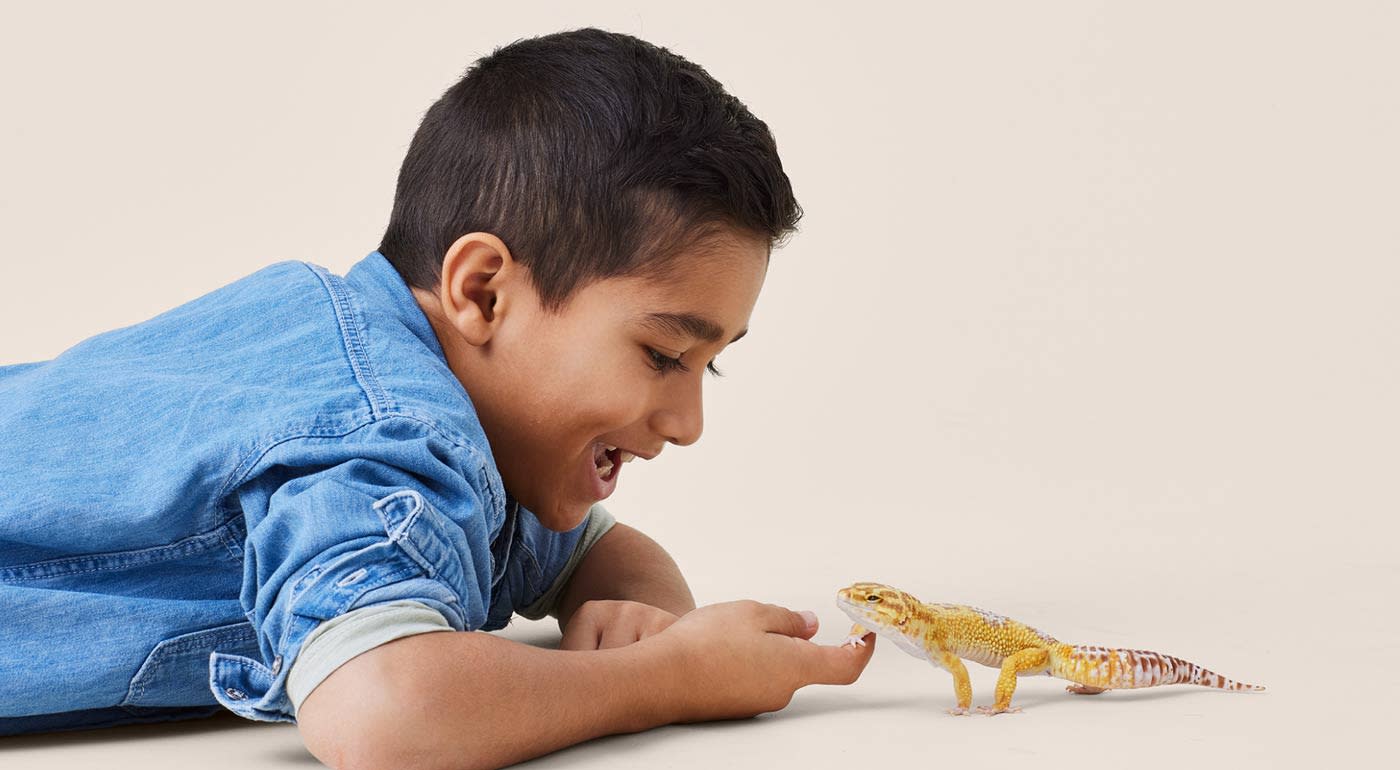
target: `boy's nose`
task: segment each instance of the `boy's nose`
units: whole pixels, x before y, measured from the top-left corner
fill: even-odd
[[[683,446],[695,443],[700,438],[703,428],[703,409],[699,383],[695,383],[683,396],[663,405],[654,412],[652,429],[672,443]]]
[[[670,411],[663,412],[658,418],[658,432],[670,442],[682,446],[693,444],[700,438],[703,429],[701,412],[698,408],[685,413]]]

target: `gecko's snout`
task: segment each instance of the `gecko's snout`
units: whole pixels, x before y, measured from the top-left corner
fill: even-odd
[[[852,611],[868,616],[879,614],[880,610],[893,603],[892,600],[897,598],[898,592],[886,585],[870,582],[858,582],[837,591],[837,604],[850,614]]]
[[[909,599],[903,592],[884,584],[870,582],[857,582],[837,592],[837,605],[854,621],[872,628],[903,627],[907,621]]]

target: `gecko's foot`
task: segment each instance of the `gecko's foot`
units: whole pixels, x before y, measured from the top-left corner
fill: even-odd
[[[962,715],[969,715],[969,709],[962,707],[958,707],[956,708],[949,708],[945,709],[946,713],[957,716]]]
[[[991,716],[1003,713],[1019,713],[1022,709],[1019,707],[998,708],[986,706],[980,706],[976,709],[981,713]]]
[[[1079,695],[1093,695],[1105,692],[1106,688],[1100,688],[1084,685],[1076,684],[1072,684],[1065,687],[1067,692]]]
[[[863,639],[864,635],[854,635],[854,634],[847,637],[840,646],[865,646],[865,643]]]

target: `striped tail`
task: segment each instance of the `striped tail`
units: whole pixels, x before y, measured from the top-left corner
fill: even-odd
[[[1119,649],[1091,646],[1060,644],[1052,648],[1050,675],[1086,686],[1104,689],[1129,689],[1171,684],[1191,684],[1233,691],[1264,691],[1263,686],[1237,682],[1186,660],[1150,651]]]

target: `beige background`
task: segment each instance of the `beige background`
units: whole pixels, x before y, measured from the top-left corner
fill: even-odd
[[[718,358],[726,378],[708,381],[705,440],[629,469],[608,507],[670,548],[703,604],[747,596],[818,611],[829,644],[846,633],[833,591],[858,578],[894,583],[927,600],[968,602],[1014,616],[1069,641],[1158,649],[1271,688],[1260,696],[1177,687],[1076,699],[1049,678],[1021,682],[1018,716],[951,719],[951,677],[884,644],[855,686],[805,688],[787,710],[748,721],[681,727],[595,741],[533,762],[539,768],[955,766],[1274,766],[1380,755],[1400,682],[1395,608],[1400,362],[1400,149],[1400,12],[1390,3],[1124,2],[844,4],[839,11],[747,1],[661,9],[657,4],[373,4],[240,2],[217,10],[167,3],[5,5],[0,34],[0,225],[0,364],[51,358],[88,335],[141,321],[280,259],[308,259],[342,273],[376,246],[389,212],[397,167],[423,112],[474,58],[515,39],[591,24],[639,35],[701,63],[772,127],[806,215],[800,234],[775,257],[747,339]],[[0,767],[284,767],[314,765],[291,726],[250,723],[230,715],[203,722],[0,740]],[[504,635],[548,646],[558,640],[551,623],[517,622]],[[990,702],[994,670],[975,667],[975,702]]]

